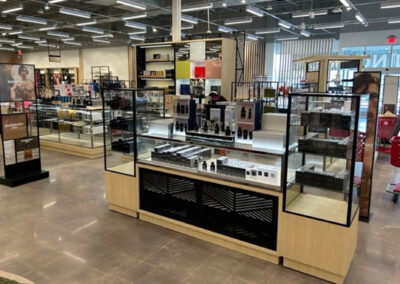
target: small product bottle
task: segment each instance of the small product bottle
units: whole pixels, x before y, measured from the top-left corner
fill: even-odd
[[[220,124],[216,123],[214,128],[214,132],[215,134],[219,134],[219,125]]]
[[[203,171],[207,171],[207,162],[205,161],[203,161],[202,165],[202,169]]]
[[[175,130],[178,131],[179,131],[179,123],[180,122],[176,121]]]
[[[248,130],[244,130],[243,133],[243,139],[247,139],[248,135]]]
[[[248,119],[252,119],[252,110],[253,109],[249,108],[248,113]]]
[[[177,103],[176,112],[179,114],[181,111],[180,103]]]
[[[245,119],[246,117],[246,112],[245,107],[242,107],[241,112],[241,119]]]
[[[203,131],[206,132],[208,131],[208,126],[207,121],[204,121],[203,127]]]
[[[210,169],[211,172],[215,172],[215,163],[213,162],[211,162]]]
[[[231,134],[231,132],[229,126],[227,126],[225,130],[225,134],[226,136],[230,136]]]
[[[183,123],[180,123],[179,127],[180,125],[179,130],[181,132],[183,132],[184,128],[184,127]]]
[[[240,126],[237,131],[237,137],[240,138],[242,137],[242,130]]]
[[[252,131],[249,131],[249,139],[252,140],[253,139],[253,135]]]

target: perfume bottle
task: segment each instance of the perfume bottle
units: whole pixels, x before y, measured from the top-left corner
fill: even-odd
[[[184,128],[184,127],[183,123],[180,123],[179,127],[179,131],[182,132],[183,132]]]
[[[246,112],[245,107],[242,107],[241,112],[241,119],[245,119],[246,117]]]
[[[249,108],[248,113],[248,119],[252,119],[252,110],[253,109]]]
[[[253,139],[253,135],[252,131],[249,131],[249,139],[252,140]]]
[[[207,162],[205,161],[203,161],[202,165],[202,169],[203,171],[207,171]]]
[[[231,131],[228,125],[225,130],[225,134],[226,136],[230,136],[231,135]]]
[[[215,172],[215,163],[213,162],[211,162],[210,169],[211,172]]]
[[[237,137],[240,138],[242,137],[242,130],[240,126],[237,131]]]
[[[243,133],[243,139],[247,139],[248,135],[248,130],[244,130]]]
[[[179,123],[180,122],[176,121],[175,130],[178,131],[179,131]]]
[[[181,111],[180,103],[177,103],[176,112],[178,113],[182,112]]]
[[[208,131],[208,128],[207,121],[204,121],[203,127],[203,131],[206,132]]]
[[[219,125],[220,124],[216,123],[214,128],[214,132],[215,134],[219,134]]]

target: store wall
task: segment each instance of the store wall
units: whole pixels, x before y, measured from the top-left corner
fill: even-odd
[[[34,64],[36,68],[42,68],[73,67],[79,67],[79,59],[78,48],[73,50],[61,50],[61,62],[49,62],[49,57],[47,51],[39,52],[24,52],[24,56],[23,59],[24,63],[29,64]]]
[[[348,33],[343,33],[340,35],[339,48],[346,47],[366,46],[375,45],[388,45],[386,40],[389,35],[398,35],[399,30],[386,30],[384,31],[370,31],[366,32]]]
[[[0,52],[0,63],[21,63],[23,62],[23,58],[22,56],[18,56],[16,52]]]

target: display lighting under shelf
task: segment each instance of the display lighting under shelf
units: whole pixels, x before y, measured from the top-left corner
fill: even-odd
[[[247,12],[259,17],[263,17],[264,16],[264,12],[260,9],[256,7],[248,5],[246,8],[246,12]]]
[[[240,18],[228,20],[225,21],[225,25],[232,25],[248,23],[252,23],[252,17],[242,17],[244,18]]]
[[[280,32],[280,28],[278,27],[274,28],[271,28],[259,30],[254,33],[256,34],[271,34],[278,33]]]
[[[391,18],[388,20],[388,24],[396,24],[400,23],[400,17],[398,18]]]
[[[286,21],[282,20],[281,19],[278,23],[278,25],[282,27],[287,29],[291,29],[292,25],[292,24]]]
[[[147,16],[147,12],[142,13],[129,16],[124,17],[121,19],[125,21],[128,20],[143,18],[146,18]]]
[[[104,30],[102,29],[88,26],[84,26],[82,29],[82,31],[87,32],[99,34],[104,34]]]
[[[30,23],[43,25],[47,25],[47,20],[42,19],[34,17],[18,15],[16,18],[17,21],[25,22]]]
[[[387,9],[396,8],[400,8],[400,1],[386,1],[381,3],[381,9]]]
[[[147,28],[145,24],[135,22],[131,21],[126,21],[125,24],[126,27],[134,28],[139,29],[146,30]]]
[[[23,6],[22,4],[18,4],[20,5],[9,7],[8,7],[2,10],[2,14],[12,13],[15,12],[23,10]]]
[[[7,24],[0,24],[0,29],[5,30],[12,30],[12,26]]]
[[[129,0],[117,0],[116,3],[127,6],[141,10],[146,10],[146,5],[133,1]]]
[[[344,23],[338,22],[336,23],[330,23],[318,24],[314,24],[314,29],[316,30],[329,29],[333,29],[342,28],[346,25]]]
[[[222,26],[218,26],[218,31],[226,33],[232,33],[233,31],[233,29],[228,27]]]
[[[60,13],[63,14],[77,17],[86,18],[88,19],[91,18],[91,14],[88,12],[83,11],[75,9],[65,8],[66,7],[61,7],[59,10]]]
[[[181,21],[186,22],[192,24],[198,24],[198,19],[195,18],[187,15],[183,15],[182,13],[181,17]]]
[[[181,10],[181,12],[189,12],[196,11],[205,10],[213,8],[213,3],[211,2],[209,3],[203,3],[191,5],[184,6]]]

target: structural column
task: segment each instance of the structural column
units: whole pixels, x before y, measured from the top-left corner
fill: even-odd
[[[177,42],[177,41],[181,41],[181,0],[172,0],[172,41]]]

